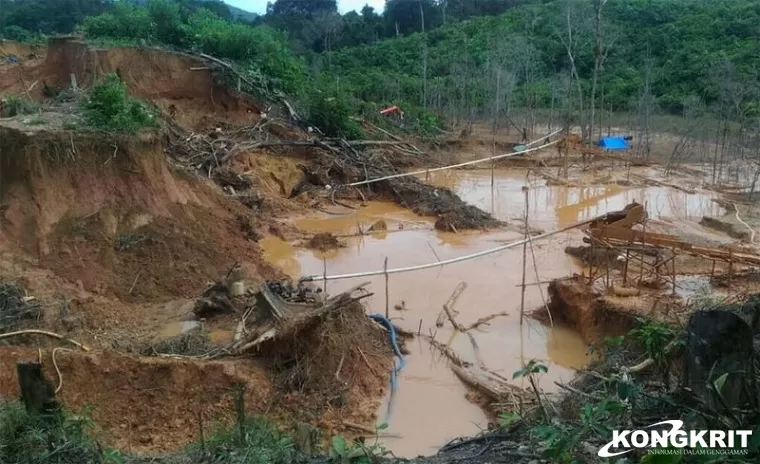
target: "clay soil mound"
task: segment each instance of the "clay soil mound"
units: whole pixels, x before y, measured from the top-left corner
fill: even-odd
[[[635,315],[629,312],[619,311],[607,304],[604,298],[592,288],[588,286],[585,277],[577,275],[572,279],[555,280],[548,285],[549,307],[554,321],[566,325],[579,332],[586,343],[592,344],[601,340],[604,336],[622,334],[633,328],[635,321]],[[537,312],[539,319],[548,318],[544,310]]]
[[[165,158],[162,140],[152,134],[129,138],[101,134],[84,134],[39,132],[32,134],[0,128],[0,203],[4,205],[0,233],[0,245],[12,242],[39,259],[43,266],[95,293],[117,296],[122,299],[158,299],[198,294],[208,280],[214,281],[239,260],[252,278],[276,276],[276,272],[262,261],[255,231],[264,226],[262,220],[238,202],[223,195],[211,184],[188,173],[170,168]]]
[[[85,88],[91,85],[98,77],[108,73],[118,73],[124,80],[133,96],[146,100],[158,106],[168,115],[184,126],[198,130],[204,130],[228,123],[243,124],[256,124],[263,108],[243,95],[229,89],[220,76],[214,74],[207,62],[193,56],[159,49],[123,47],[97,48],[71,38],[55,38],[49,40],[44,61],[36,60],[8,66],[0,67],[0,95],[29,94],[36,100],[41,100],[60,90],[71,86],[73,75],[78,87]]]
[[[307,246],[311,249],[322,251],[328,251],[342,247],[339,241],[335,236],[328,232],[323,233],[319,233],[315,235],[311,238],[307,244]]]
[[[371,184],[371,190],[367,191],[366,197],[371,198],[392,200],[422,216],[438,218],[435,224],[436,229],[446,231],[455,231],[471,229],[483,230],[496,228],[506,225],[488,213],[464,201],[450,189],[427,184],[414,177],[397,177]],[[338,162],[330,155],[324,155],[308,169],[306,180],[313,185],[337,185],[366,179],[399,174],[397,168],[387,162],[375,165],[370,168],[363,165],[350,156],[345,156]]]
[[[91,353],[57,350],[55,360],[62,377],[57,373],[49,350],[41,352],[45,375],[55,388],[62,381],[58,396],[66,408],[75,413],[89,410],[96,427],[96,435],[106,444],[125,450],[136,452],[173,451],[198,440],[199,417],[203,418],[205,429],[210,431],[216,423],[230,424],[235,416],[233,393],[236,385],[246,385],[246,404],[250,414],[262,414],[267,407],[272,387],[265,372],[248,362],[204,362],[187,360],[127,357],[107,352]],[[0,347],[0,397],[18,398],[20,394],[15,366],[18,361],[38,361],[38,351],[32,348]]]

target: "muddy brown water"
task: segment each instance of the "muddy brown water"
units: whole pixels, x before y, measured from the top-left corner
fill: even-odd
[[[449,344],[466,360],[475,362],[477,354],[488,367],[510,379],[526,359],[538,359],[549,365],[549,372],[541,378],[541,387],[548,391],[556,390],[554,380],[567,380],[588,361],[586,346],[577,334],[562,326],[548,327],[526,318],[521,327],[520,310],[522,271],[522,247],[440,268],[391,275],[389,279],[389,316],[402,328],[434,335],[438,341]],[[517,232],[469,233],[443,233],[435,230],[431,222],[390,203],[371,203],[355,212],[345,209],[335,210],[343,216],[320,214],[295,221],[305,231],[351,235],[383,218],[389,230],[366,236],[341,238],[346,247],[326,253],[300,249],[271,236],[263,241],[266,257],[294,278],[309,275],[323,275],[325,263],[328,275],[380,270],[387,256],[389,268],[412,266],[474,253],[520,238]],[[465,398],[466,390],[438,354],[426,343],[417,339],[407,344],[410,351],[391,402],[388,397],[379,414],[379,422],[388,422],[388,433],[401,436],[383,441],[397,456],[429,455],[452,438],[476,433],[488,424],[484,413]],[[531,225],[548,231],[624,207],[633,200],[647,204],[650,215],[697,219],[706,214],[720,214],[720,209],[707,194],[691,194],[664,187],[626,188],[617,185],[585,188],[546,186],[533,178],[528,195]],[[492,190],[490,170],[446,172],[431,177],[430,182],[454,189],[463,199],[509,222],[519,221],[524,214],[526,173],[520,170],[497,171]],[[563,252],[566,245],[581,243],[580,232],[571,231],[534,244],[528,251],[526,282],[546,281],[581,271],[579,264]],[[459,322],[466,325],[491,314],[505,311],[510,314],[475,332],[478,355],[467,336],[453,334],[448,320],[442,329],[435,326],[436,318],[455,287],[464,280],[468,286],[456,304]],[[368,280],[375,295],[368,299],[369,311],[383,314],[386,310],[384,275],[366,278],[328,281],[327,292],[336,293]],[[545,284],[526,287],[525,310],[540,308],[546,299]],[[393,309],[403,301],[404,310]],[[531,256],[535,255],[537,273]]]

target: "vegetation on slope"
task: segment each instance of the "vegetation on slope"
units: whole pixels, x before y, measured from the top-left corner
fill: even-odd
[[[480,17],[457,23],[451,23],[430,32],[341,50],[318,57],[313,61],[327,63],[327,72],[341,77],[342,85],[359,93],[363,98],[375,101],[391,95],[441,110],[452,108],[488,109],[492,105],[499,85],[502,108],[517,105],[545,108],[560,106],[564,100],[576,98],[568,47],[583,85],[589,87],[594,67],[595,29],[593,3],[559,0],[514,8],[500,16]],[[600,71],[599,94],[600,106],[617,110],[633,109],[650,96],[665,110],[679,114],[692,100],[708,106],[718,103],[727,86],[736,92],[757,92],[756,70],[760,61],[756,51],[760,43],[760,3],[743,0],[730,0],[723,2],[687,2],[672,0],[609,0],[603,11],[601,45],[606,58]],[[744,98],[740,105],[742,112],[756,112],[756,99]],[[572,44],[568,40],[568,20],[572,33]]]
[[[451,119],[496,118],[510,126],[518,113],[524,117],[519,126],[534,125],[542,110],[563,123],[601,124],[593,110],[623,111],[647,117],[656,111],[697,116],[707,113],[744,124],[758,118],[759,80],[760,4],[749,0],[728,0],[720,2],[668,0],[562,0],[540,1],[486,0],[479,2],[452,0],[388,1],[382,15],[369,8],[340,15],[335,0],[277,0],[269,5],[267,14],[250,23],[232,22],[227,6],[218,2],[195,0],[146,0],[142,6],[123,0],[105,5],[103,0],[86,0],[71,6],[70,12],[54,21],[44,19],[66,2],[47,6],[48,0],[18,0],[0,16],[0,29],[7,37],[31,34],[32,18],[38,21],[40,31],[65,31],[78,22],[89,38],[164,45],[203,52],[235,61],[266,90],[281,89],[304,107],[326,107],[333,97],[348,104],[350,114],[376,114],[381,105],[400,104],[424,131],[441,124],[428,110]],[[331,132],[330,125],[312,118],[322,129]],[[349,128],[343,135],[356,136]]]
[[[91,127],[102,130],[118,132],[135,132],[141,128],[155,126],[157,122],[153,113],[147,104],[129,97],[127,88],[118,75],[110,74],[104,77],[91,88],[89,97],[83,102],[84,116]]]

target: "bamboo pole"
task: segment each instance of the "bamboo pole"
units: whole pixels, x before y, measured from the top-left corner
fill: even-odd
[[[323,256],[323,291],[326,298],[327,292],[327,269],[326,258],[327,257]]]
[[[403,173],[367,180],[346,184],[343,186],[347,187],[351,187],[368,184],[385,180],[424,174],[428,172],[434,172],[452,169],[482,163],[488,161],[517,156],[522,155],[540,150],[556,144],[559,141],[555,141],[544,145],[528,149],[518,152],[504,154],[486,158],[475,160],[437,168],[421,170],[407,173]]]
[[[523,325],[524,315],[525,294],[526,286],[526,275],[527,253],[528,236],[529,232],[528,230],[529,212],[529,188],[525,185],[522,189],[524,193],[525,199],[524,233],[525,239],[523,245],[523,259],[521,291],[520,318],[520,325]]]
[[[673,284],[672,295],[676,295],[677,290],[676,271],[676,256],[675,247],[672,247],[673,258],[672,261],[672,272]]]
[[[528,240],[540,240],[584,226],[594,221],[596,219],[589,219],[557,230],[545,233],[529,239],[523,239],[497,247],[455,258],[418,265],[392,269],[387,270],[387,274],[392,274],[409,272],[433,268],[461,262],[496,253],[522,245],[528,242]],[[349,274],[333,275],[327,276],[327,280],[337,280],[384,275],[386,271],[382,269],[381,270],[358,272]],[[302,278],[300,282],[312,282],[321,280],[323,275],[310,275]]]
[[[385,316],[387,320],[389,317],[389,285],[388,262],[388,257],[385,257],[384,263],[385,285]]]

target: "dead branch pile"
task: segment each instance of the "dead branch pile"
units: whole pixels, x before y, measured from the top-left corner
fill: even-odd
[[[250,184],[244,179],[230,175],[226,171],[228,162],[239,154],[258,149],[276,149],[280,147],[304,147],[314,150],[317,159],[310,168],[306,169],[304,182],[291,192],[291,197],[310,187],[341,186],[352,182],[378,178],[401,173],[400,168],[411,166],[436,166],[437,162],[409,142],[398,140],[350,140],[316,137],[312,134],[294,132],[279,124],[274,124],[264,127],[265,122],[259,121],[252,129],[223,132],[219,129],[211,134],[192,133],[188,135],[175,131],[167,150],[180,163],[192,167],[217,180],[225,188],[239,189]],[[364,192],[383,198],[389,198],[421,215],[437,217],[436,227],[440,230],[451,231],[492,228],[504,225],[489,214],[464,202],[449,189],[429,185],[413,177],[402,177],[381,181],[349,192],[365,199]],[[337,195],[344,195],[350,191],[340,188],[331,190],[330,197],[335,204]]]
[[[269,363],[275,374],[275,383],[286,391],[327,395],[331,404],[345,400],[344,395],[350,383],[362,383],[371,378],[387,380],[391,367],[392,353],[387,334],[379,326],[366,316],[365,311],[359,300],[365,295],[355,296],[356,289],[327,300],[323,306],[313,311],[302,313],[282,322],[273,324],[269,331],[273,332],[269,338],[255,345],[249,342],[239,349],[246,350],[256,347],[262,359]]]
[[[175,355],[189,357],[205,357],[212,353],[218,348],[211,343],[208,330],[200,327],[167,339],[161,340],[143,349],[141,354],[145,356],[162,355]]]
[[[0,283],[0,333],[15,330],[22,326],[25,321],[37,320],[41,314],[41,306],[37,300],[32,297],[27,297],[23,288],[14,284],[6,283]]]
[[[449,189],[430,185],[410,176],[389,179],[360,187],[369,194],[391,199],[423,216],[437,217],[436,228],[447,231],[494,228],[504,224],[489,214],[465,202]],[[387,150],[358,150],[347,142],[343,141],[340,148],[328,147],[328,151],[312,166],[308,176],[311,183],[319,186],[341,184],[378,178],[401,173],[398,168],[400,164]],[[348,193],[340,188],[338,193]],[[332,193],[333,198],[337,193]]]

